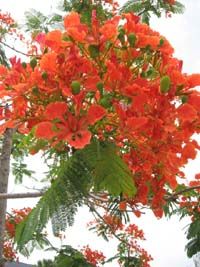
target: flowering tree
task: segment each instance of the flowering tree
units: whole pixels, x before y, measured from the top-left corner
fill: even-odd
[[[186,184],[183,169],[190,159],[195,159],[200,146],[193,136],[199,133],[200,121],[199,113],[200,93],[194,88],[200,85],[200,74],[188,75],[182,72],[182,61],[173,57],[173,49],[167,39],[141,21],[140,17],[151,11],[155,12],[155,2],[157,6],[157,16],[164,7],[168,14],[181,5],[173,1],[142,1],[140,9],[136,9],[136,2],[126,4],[119,15],[117,5],[111,1],[83,1],[78,9],[76,1],[72,1],[72,6],[64,4],[73,10],[63,17],[63,30],[57,29],[44,32],[35,32],[30,49],[27,53],[31,58],[25,63],[15,57],[10,60],[11,66],[0,65],[1,122],[0,128],[2,135],[8,128],[15,129],[20,133],[23,149],[32,154],[42,151],[51,162],[50,170],[52,185],[43,195],[36,206],[17,227],[15,238],[18,250],[22,250],[30,241],[39,236],[50,218],[53,222],[53,229],[56,234],[73,224],[75,214],[79,206],[87,205],[95,218],[92,228],[107,240],[113,235],[119,242],[117,255],[107,261],[100,252],[93,252],[86,246],[81,253],[68,246],[61,250],[53,263],[44,262],[39,266],[100,266],[114,259],[118,259],[121,266],[133,266],[144,267],[150,266],[151,256],[140,247],[138,240],[144,240],[143,232],[130,222],[129,213],[133,213],[136,217],[141,217],[141,209],[150,208],[158,219],[165,215],[169,215],[175,210],[191,217],[192,221],[188,229],[188,256],[191,257],[199,251],[199,204],[200,174],[196,175],[190,183]],[[137,15],[132,12],[134,8]]]

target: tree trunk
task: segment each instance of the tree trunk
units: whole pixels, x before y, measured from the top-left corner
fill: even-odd
[[[194,261],[195,267],[200,267],[200,252],[199,252],[193,257]]]
[[[0,158],[0,193],[7,193],[8,184],[8,180],[10,171],[10,163],[12,144],[12,138],[14,131],[14,129],[6,129],[6,130],[3,137],[1,153]],[[7,200],[5,199],[1,200],[0,201],[0,267],[4,267],[3,258],[3,248],[5,229],[5,222],[6,216]]]

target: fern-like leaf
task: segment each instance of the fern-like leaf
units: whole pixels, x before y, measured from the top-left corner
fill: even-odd
[[[73,218],[77,211],[77,208],[82,205],[82,201],[84,193],[82,189],[83,185],[80,185],[80,183],[85,184],[88,179],[88,173],[84,170],[84,166],[78,162],[76,157],[72,157],[69,161],[65,162],[65,166],[61,168],[61,171],[58,178],[55,180],[51,186],[45,193],[36,206],[31,212],[25,220],[17,227],[16,236],[17,245],[19,250],[22,250],[24,245],[29,241],[34,238],[34,236],[41,232],[47,223],[49,218],[55,218],[59,214],[57,218],[57,224],[54,219],[55,225],[54,231],[57,232],[65,229],[67,225],[72,225],[73,221]],[[75,183],[78,178],[79,182]],[[78,184],[78,187],[75,186]]]
[[[183,4],[177,1],[176,1],[174,5],[171,6],[171,9],[172,13],[176,14],[180,14],[184,13],[185,7]]]
[[[145,8],[142,2],[140,1],[142,0],[128,0],[120,9],[119,13],[121,14],[123,13],[127,13],[131,12],[136,13],[136,14],[141,13],[143,12]]]
[[[132,175],[127,166],[118,154],[115,145],[111,143],[104,143],[94,142],[81,150],[76,152],[68,161],[63,163],[58,177],[40,200],[36,206],[24,221],[17,227],[16,238],[18,249],[21,250],[25,244],[42,231],[50,218],[52,218],[54,226],[54,232],[56,233],[61,230],[65,230],[66,227],[73,224],[74,216],[79,206],[83,204],[84,197],[86,197],[90,190],[93,189],[97,191],[102,190],[108,191],[112,196],[118,196],[121,194],[125,194],[131,196],[135,195],[135,188]]]
[[[117,150],[115,145],[111,143],[104,143],[102,144],[94,143],[91,145],[86,147],[82,152],[85,163],[90,165],[88,167],[92,172],[91,174],[94,180],[94,188],[96,191],[105,190],[109,192],[112,196],[119,196],[122,192],[132,197],[135,193],[135,188],[132,175],[130,171],[125,163],[117,153]]]

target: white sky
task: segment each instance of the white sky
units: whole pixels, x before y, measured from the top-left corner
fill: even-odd
[[[186,12],[182,15],[176,15],[169,19],[164,18],[160,19],[153,19],[151,22],[151,27],[157,30],[167,37],[174,47],[176,52],[175,53],[177,57],[184,60],[184,71],[189,73],[200,72],[200,21],[199,17],[200,11],[200,0],[179,0],[186,5]],[[186,225],[188,221],[179,221],[176,217],[168,221],[164,219],[158,220],[150,214],[140,219],[135,219],[135,222],[142,226],[145,232],[147,240],[145,246],[154,258],[154,262],[152,263],[152,267],[190,267],[194,266],[191,260],[187,259],[184,249],[186,242],[183,229]],[[116,242],[107,243],[100,241],[93,235],[86,230],[85,226],[88,221],[89,215],[86,209],[82,209],[77,217],[77,221],[74,227],[66,232],[66,242],[74,246],[83,245],[90,243],[92,248],[101,249],[108,254],[113,251]],[[17,1],[11,0],[0,0],[0,8],[4,11],[9,11],[17,19],[22,20],[24,11],[30,8],[34,8],[47,14],[54,10],[56,1],[50,0],[21,0]],[[20,200],[8,201],[9,208],[14,207],[21,207],[33,205],[37,201],[32,199],[30,200]],[[29,158],[30,166],[38,171],[38,175],[41,175],[43,168],[39,157],[36,159]],[[195,172],[199,172],[200,161],[199,157],[196,162],[187,167],[188,176],[191,177]],[[41,251],[32,255],[28,260],[23,262],[34,263],[46,256]],[[22,187],[14,187],[12,183],[9,191],[22,191]],[[28,181],[27,186],[33,187],[34,185]],[[116,264],[110,264],[109,267],[116,267]]]

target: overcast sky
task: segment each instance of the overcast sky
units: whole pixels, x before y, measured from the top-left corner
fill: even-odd
[[[164,17],[161,19],[152,19],[151,23],[152,27],[160,32],[167,37],[175,49],[175,55],[180,59],[184,59],[184,71],[189,73],[200,72],[200,21],[199,17],[200,11],[200,0],[182,0],[186,7],[186,12],[182,15],[177,15],[167,19]],[[180,221],[176,218],[170,219],[169,221],[163,220],[158,220],[150,214],[148,215],[139,220],[135,219],[136,223],[140,224],[143,228],[146,234],[147,239],[145,246],[154,258],[154,262],[152,263],[152,267],[190,267],[194,266],[191,260],[187,259],[184,249],[186,242],[184,235],[184,227],[187,223],[187,221]],[[115,244],[114,239],[110,244],[98,241],[93,235],[85,230],[85,226],[88,221],[89,216],[86,209],[82,209],[77,217],[77,221],[74,227],[66,232],[66,243],[76,246],[80,244],[86,245],[89,242],[93,248],[104,250],[108,254],[114,250]],[[11,0],[0,0],[0,6],[3,11],[9,11],[17,19],[23,20],[23,13],[30,8],[34,8],[47,14],[54,10],[56,0],[21,0],[17,1]],[[14,207],[24,207],[36,203],[36,200],[16,200],[14,201],[9,201],[9,208]],[[187,168],[188,177],[190,178],[197,172],[199,172],[198,166],[200,166],[200,159],[198,158],[195,162],[191,163]],[[41,168],[43,171],[43,167],[40,163],[40,159],[34,160],[30,157],[29,160],[30,166],[38,171],[38,175],[41,175]],[[26,262],[35,263],[39,259],[36,253]],[[17,187],[14,191],[22,191],[21,187]],[[10,190],[11,192],[15,189],[11,183]],[[40,259],[44,256],[42,252],[40,252]],[[116,267],[115,263],[108,266]],[[33,184],[28,184],[28,186],[33,187]]]

